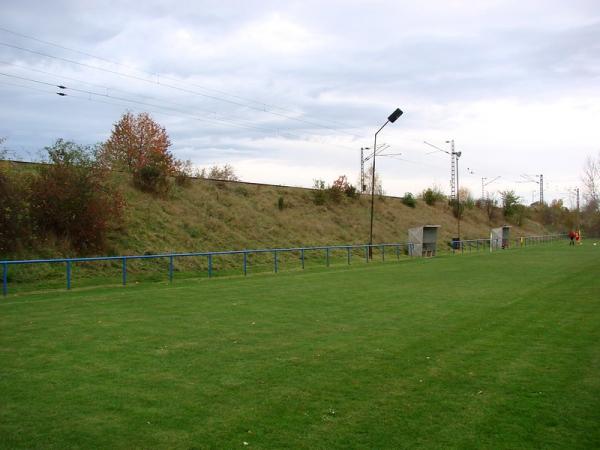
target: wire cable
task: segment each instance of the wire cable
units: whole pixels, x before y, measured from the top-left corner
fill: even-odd
[[[110,69],[46,53],[4,42],[0,42],[0,45],[17,50],[22,51],[84,67],[143,82],[162,86],[182,92],[199,96],[253,110],[287,119],[296,121],[317,127],[349,135],[356,138],[360,138],[360,136],[343,130],[337,129],[311,121],[258,107],[243,103],[240,101],[232,100],[214,95],[204,93],[162,82],[157,79],[147,78],[125,73]]]
[[[63,97],[68,96],[76,98],[83,98],[69,94],[63,91],[68,90],[93,96],[102,97],[152,108],[165,109],[177,112],[179,114],[165,113],[161,110],[157,113],[170,115],[176,117],[181,117],[190,118],[194,120],[211,123],[225,124],[239,128],[255,130],[293,139],[302,140],[309,142],[311,141],[298,135],[287,132],[283,132],[262,127],[237,123],[230,121],[194,116],[178,109],[136,100],[115,96],[108,94],[95,92],[83,89],[71,88],[64,85],[60,85],[30,78],[0,72],[0,76],[3,76],[29,82],[58,88],[61,91],[53,93]],[[338,144],[325,142],[320,143],[324,145],[334,146],[346,149],[354,149],[350,147]]]

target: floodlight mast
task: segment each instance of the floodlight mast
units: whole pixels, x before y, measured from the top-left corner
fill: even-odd
[[[369,258],[372,259],[373,230],[374,210],[374,204],[375,180],[375,169],[377,146],[377,136],[382,129],[389,123],[394,123],[404,112],[398,108],[387,118],[387,120],[377,131],[374,136],[374,142],[372,158],[373,160],[372,166],[371,185],[371,199],[370,222],[369,247]]]

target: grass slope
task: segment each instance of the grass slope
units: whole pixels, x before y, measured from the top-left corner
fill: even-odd
[[[564,244],[490,254],[479,254],[279,275],[180,282],[173,286],[159,284],[11,297],[0,304],[0,446],[7,448],[436,448],[597,448],[600,444],[600,298],[598,246],[569,247]]]
[[[170,199],[155,198],[134,189],[124,180],[121,185],[125,191],[128,205],[126,212],[125,230],[112,236],[111,241],[116,253],[134,253],[202,250],[203,251],[363,243],[368,242],[370,199],[367,195],[355,200],[344,198],[339,205],[330,201],[323,205],[314,205],[312,191],[306,189],[199,180],[193,180],[189,188],[176,188]],[[456,221],[448,205],[440,204],[432,207],[419,200],[415,209],[406,206],[397,198],[384,197],[377,199],[375,209],[374,242],[406,242],[408,228],[428,224],[441,224],[440,240],[449,242],[456,231]],[[482,210],[466,210],[461,226],[463,239],[489,238],[490,223]],[[535,222],[526,220],[524,226],[513,228],[513,236],[543,234],[545,228]],[[505,221],[498,210],[497,216],[491,223],[495,226],[503,225]],[[277,206],[279,197],[283,198],[285,209],[279,210]]]

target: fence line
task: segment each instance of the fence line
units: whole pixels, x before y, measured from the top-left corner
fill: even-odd
[[[399,260],[401,255],[411,254],[413,243],[383,243],[381,244],[363,244],[283,248],[203,252],[166,253],[164,254],[88,257],[20,260],[10,260],[0,261],[2,268],[2,288],[3,296],[8,295],[8,266],[44,264],[65,264],[66,289],[71,289],[72,279],[72,268],[75,263],[102,261],[119,261],[121,265],[121,279],[122,285],[127,285],[127,262],[133,260],[168,259],[168,278],[171,283],[174,277],[174,266],[175,258],[199,257],[206,258],[207,264],[207,275],[210,279],[213,275],[213,260],[214,256],[237,255],[243,255],[242,272],[245,277],[248,273],[249,261],[249,255],[257,255],[272,254],[273,273],[279,273],[279,255],[298,251],[302,270],[306,265],[306,252],[323,251],[325,264],[329,268],[332,250],[345,250],[347,264],[350,265],[354,254],[354,250],[364,250],[364,261],[369,262],[369,248],[379,249],[382,261],[386,260],[386,249],[393,249],[393,255]],[[456,241],[452,243],[452,253],[460,252],[464,253],[466,247],[470,252],[474,246],[477,250],[493,248],[495,243],[489,239]],[[530,245],[565,238],[565,234],[558,235],[530,236],[514,240],[522,243],[522,239],[526,239],[526,245]]]
[[[558,234],[533,236],[525,236],[517,238],[509,239],[496,238],[492,239],[479,239],[456,241],[450,242],[452,254],[470,252],[474,250],[478,251],[481,249],[486,249],[490,251],[501,250],[507,248],[518,248],[536,245],[542,243],[553,242],[557,240],[566,239],[568,235],[565,233]]]

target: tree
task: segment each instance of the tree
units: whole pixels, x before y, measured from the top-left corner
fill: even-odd
[[[582,210],[581,219],[582,226],[589,235],[600,235],[600,152],[596,158],[588,157],[584,166],[584,171],[582,177],[584,188],[583,194],[584,200],[584,206]]]
[[[373,185],[371,181],[372,179],[372,164],[365,172],[365,182],[366,190],[365,192],[370,194],[372,191],[372,187]],[[384,191],[382,185],[380,177],[377,171],[375,173],[375,194],[380,196],[384,195]]]
[[[488,197],[480,199],[475,203],[480,209],[484,210],[488,218],[488,221],[491,222],[494,216],[494,212],[497,206],[497,200],[493,197],[486,196]]]
[[[124,169],[133,174],[134,183],[142,190],[160,193],[166,192],[169,188],[168,177],[176,174],[178,170],[178,163],[169,149],[171,143],[165,129],[152,119],[148,113],[141,113],[136,116],[128,112],[114,125],[110,138],[103,145],[100,152],[100,159],[103,164],[112,169]]]
[[[514,216],[518,211],[518,206],[520,203],[520,197],[516,195],[515,191],[509,190],[500,192],[503,208],[503,212],[504,216],[508,218]]]
[[[176,161],[176,169],[175,180],[178,185],[183,186],[188,186],[191,184],[191,180],[194,174],[194,171],[192,161],[188,159],[189,160],[183,161],[180,160]]]
[[[584,186],[584,191],[583,193],[584,199],[587,205],[592,205],[597,211],[600,206],[600,152],[595,160],[591,155],[587,157],[584,168],[582,179]]]
[[[343,193],[350,198],[357,198],[358,194],[355,186],[351,185],[348,181],[346,175],[342,175],[338,177],[328,189],[329,194],[332,199],[333,200],[338,203],[341,201]]]

